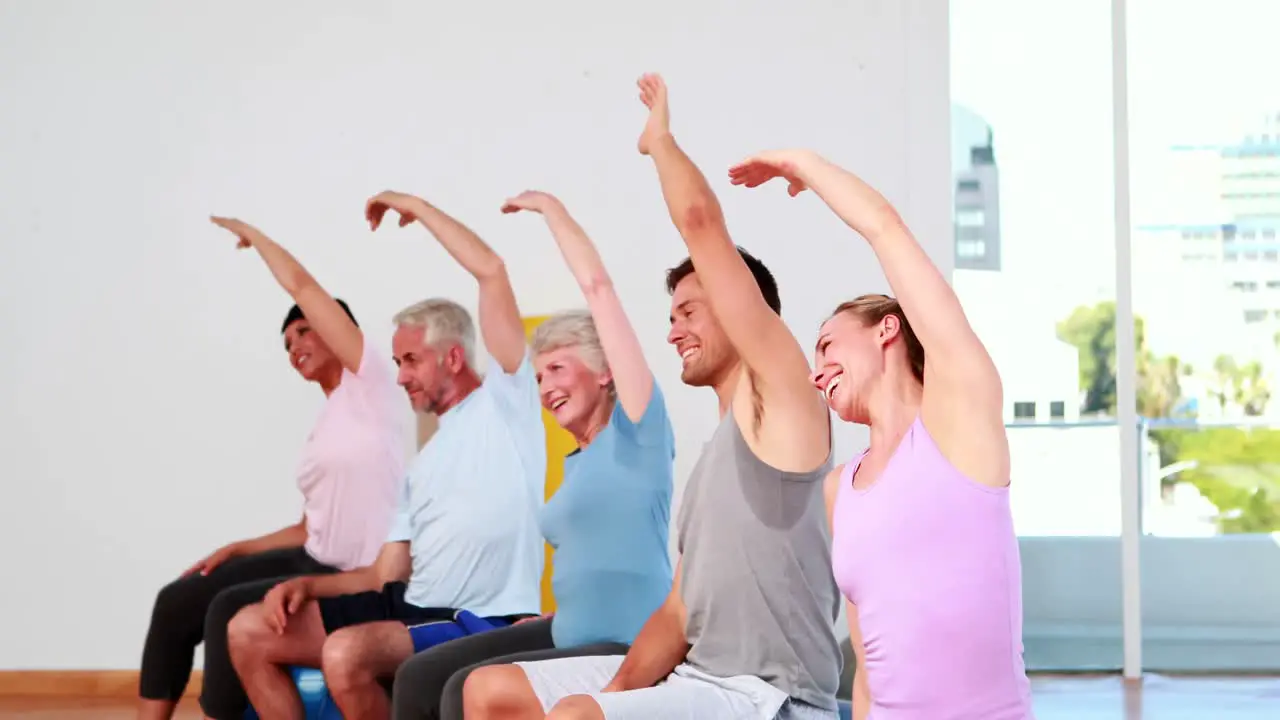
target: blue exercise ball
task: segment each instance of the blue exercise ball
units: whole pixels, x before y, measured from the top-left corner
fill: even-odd
[[[292,667],[291,674],[301,698],[307,720],[342,720],[342,715],[329,694],[321,671],[309,668]],[[251,706],[246,712],[245,720],[259,720],[259,716]]]

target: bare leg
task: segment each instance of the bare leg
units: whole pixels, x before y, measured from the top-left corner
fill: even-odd
[[[232,663],[243,682],[251,704],[263,720],[304,720],[304,709],[292,679],[284,665],[320,667],[321,653],[326,636],[317,604],[310,600],[291,616],[282,634],[277,634],[267,623],[263,606],[259,603],[247,606],[237,613],[228,626],[228,642]]]
[[[464,706],[464,716],[469,720],[542,720],[546,714],[525,673],[517,665],[492,665],[478,668],[468,675],[463,688]]]
[[[140,699],[138,707],[137,720],[170,720],[176,707],[176,703],[170,700]]]
[[[390,716],[390,704],[388,696],[378,679],[393,676],[400,665],[413,655],[413,643],[408,629],[399,621],[382,621],[352,626],[335,631],[324,643],[322,653],[322,665],[328,690],[346,720],[387,720]]]
[[[545,717],[545,720],[605,720],[602,708],[588,695],[572,695],[560,700]]]

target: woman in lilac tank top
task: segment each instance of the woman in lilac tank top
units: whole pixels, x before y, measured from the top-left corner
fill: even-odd
[[[829,475],[826,494],[833,535],[833,574],[848,602],[848,620],[857,661],[853,700],[855,720],[1027,720],[1033,717],[1029,685],[1023,661],[1020,557],[1009,505],[1010,464],[1000,377],[984,346],[972,330],[954,292],[886,199],[861,180],[809,151],[775,151],[751,158],[730,170],[732,183],[753,188],[775,177],[787,179],[792,197],[809,187],[871,245],[896,296],[865,295],[841,304],[823,325],[816,344],[813,383],[843,421],[870,426],[870,447]]]

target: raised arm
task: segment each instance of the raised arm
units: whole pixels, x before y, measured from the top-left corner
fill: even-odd
[[[660,76],[646,75],[639,82],[642,100],[651,112],[638,145],[640,152],[650,156],[655,164],[663,193],[672,220],[686,244],[696,272],[715,317],[749,371],[766,407],[786,407],[801,412],[787,412],[788,417],[805,425],[798,431],[826,438],[828,412],[808,381],[809,366],[806,355],[779,315],[767,305],[752,274],[729,235],[720,205],[702,173],[679,147],[670,132],[667,90]]]
[[[939,361],[926,363],[927,376],[937,378],[948,390],[963,393],[967,400],[1002,409],[1000,378],[986,349],[972,329],[954,291],[886,199],[861,179],[809,151],[778,151],[759,154],[730,170],[731,182],[753,188],[777,176],[789,181],[788,192],[793,196],[810,187],[850,227],[865,238],[876,255],[893,292],[925,350],[926,358]]]
[[[886,199],[860,179],[809,151],[775,151],[756,156],[729,170],[733,184],[755,187],[777,176],[787,179],[792,197],[811,187],[850,227],[865,238],[876,255],[890,285],[925,352],[924,386],[921,414],[943,453],[957,469],[980,483],[997,488],[1009,484],[1010,463],[1007,434],[1004,426],[1002,385],[996,366],[970,325],[954,291]]]
[[[479,285],[479,326],[486,349],[508,375],[515,372],[526,355],[526,337],[516,300],[502,259],[470,229],[422,199],[402,193],[386,191],[369,200],[366,206],[366,217],[375,231],[389,208],[400,214],[399,225],[403,227],[416,220],[426,227],[454,259],[476,278]]]
[[[363,333],[337,302],[288,251],[278,245],[255,227],[236,219],[213,217],[211,222],[239,236],[238,248],[255,248],[279,284],[294,300],[313,329],[324,341],[347,370],[358,374],[363,353]]]
[[[503,212],[511,213],[526,210],[542,214],[567,264],[582,290],[595,323],[600,342],[613,377],[618,399],[630,421],[638,423],[644,415],[651,397],[654,383],[653,375],[645,360],[639,340],[616,294],[611,280],[594,245],[558,199],[546,193],[529,191],[510,199],[502,207]]]

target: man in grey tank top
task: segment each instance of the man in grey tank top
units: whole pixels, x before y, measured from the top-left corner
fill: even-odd
[[[687,483],[677,524],[681,556],[671,596],[650,618],[625,656],[580,657],[479,668],[466,678],[467,719],[553,716],[559,720],[730,720],[738,718],[801,720],[836,717],[836,695],[842,658],[834,628],[841,600],[831,572],[830,544],[822,482],[832,463],[829,411],[810,383],[807,357],[782,320],[776,282],[762,263],[731,242],[717,199],[698,169],[676,144],[669,131],[666,87],[656,75],[640,80],[641,97],[651,111],[638,148],[654,160],[672,219],[689,249],[690,257],[667,273],[667,287],[672,297],[670,341],[682,358],[682,380],[688,385],[715,389],[722,418]]]

